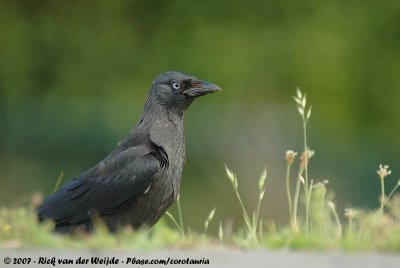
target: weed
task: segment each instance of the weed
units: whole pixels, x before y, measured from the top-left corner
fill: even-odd
[[[258,187],[259,193],[258,198],[257,209],[253,212],[253,216],[251,221],[240,195],[238,181],[236,176],[226,165],[225,169],[228,177],[232,185],[237,198],[240,204],[242,211],[243,216],[246,226],[248,233],[245,239],[247,240],[250,237],[254,242],[258,243],[258,238],[262,236],[261,231],[257,237],[258,226],[262,226],[262,220],[259,219],[259,214],[261,203],[263,199],[265,194],[266,186],[267,171],[265,168],[259,179]],[[261,228],[263,227],[258,227]]]

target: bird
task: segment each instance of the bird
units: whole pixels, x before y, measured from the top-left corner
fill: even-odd
[[[113,151],[97,164],[72,179],[47,197],[37,209],[39,223],[48,220],[55,222],[55,232],[62,233],[72,233],[82,230],[86,232],[93,231],[96,219],[100,218],[105,224],[110,232],[115,232],[123,226],[131,226],[134,230],[144,226],[151,227],[165,214],[167,210],[176,200],[179,193],[182,173],[185,158],[184,113],[193,102],[199,97],[221,90],[218,86],[212,83],[200,80],[192,75],[177,71],[170,71],[158,75],[150,86],[141,115],[136,125],[116,147]]]

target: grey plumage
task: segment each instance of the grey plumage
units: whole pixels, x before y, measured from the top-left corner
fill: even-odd
[[[127,136],[111,153],[95,166],[79,175],[64,185],[56,192],[47,197],[38,209],[39,220],[50,219],[56,222],[56,231],[63,232],[70,232],[82,227],[88,230],[92,230],[92,218],[95,214],[102,218],[111,231],[115,231],[119,226],[130,225],[135,228],[145,225],[152,226],[163,216],[167,209],[176,199],[179,192],[183,164],[185,156],[183,118],[183,113],[197,97],[220,90],[219,86],[199,80],[193,76],[177,72],[167,72],[158,76],[152,84],[148,93],[142,114],[135,128],[130,131]]]

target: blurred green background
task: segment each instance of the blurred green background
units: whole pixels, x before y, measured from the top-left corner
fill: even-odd
[[[400,100],[400,1],[261,1],[186,1],[182,0],[164,1],[80,1],[0,0],[0,204],[17,205],[28,200],[33,192],[50,193],[60,172],[65,172],[64,182],[101,160],[136,123],[149,86],[157,74],[169,70],[180,70],[218,84],[224,91],[202,98],[191,106],[185,117],[187,162],[184,171],[181,192],[185,221],[195,229],[199,229],[212,207],[217,206],[216,220],[241,220],[241,212],[224,171],[224,163],[236,172],[246,205],[255,207],[258,176],[265,165],[268,169],[268,185],[262,213],[263,218],[284,222],[288,216],[283,182],[285,169],[284,153],[287,149],[302,150],[301,121],[292,98],[298,85],[306,93],[313,108],[309,129],[309,146],[317,152],[310,165],[310,177],[316,181],[329,179],[329,189],[334,191],[340,207],[355,206],[374,208],[378,205],[379,181],[376,172],[379,163],[389,164],[394,172],[387,179],[388,185],[394,185],[399,177],[400,127],[398,123]]]

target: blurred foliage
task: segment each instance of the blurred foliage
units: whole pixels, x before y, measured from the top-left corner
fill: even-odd
[[[2,207],[0,210],[0,248],[60,248],[97,249],[111,249],[115,250],[122,249],[132,249],[141,250],[171,247],[187,247],[193,245],[189,240],[183,241],[178,232],[167,227],[164,221],[160,221],[154,229],[150,230],[144,230],[134,231],[128,228],[119,230],[119,233],[113,235],[108,232],[106,227],[101,222],[97,223],[96,232],[91,235],[83,233],[79,233],[69,236],[58,235],[52,232],[53,225],[49,222],[46,224],[39,225],[35,215],[31,208],[26,207],[22,207],[14,209],[9,209]],[[208,241],[204,237],[202,241],[198,241],[197,246],[202,247],[200,246]]]
[[[182,182],[183,209],[195,227],[215,204],[219,204],[217,220],[241,216],[224,176],[224,163],[241,171],[240,177],[249,178],[242,191],[255,192],[250,186],[263,166],[267,165],[270,179],[263,214],[281,221],[284,216],[284,171],[283,153],[288,149],[301,150],[301,133],[294,108],[288,105],[297,85],[307,92],[313,107],[313,119],[310,125],[310,146],[317,151],[315,166],[310,176],[317,180],[328,178],[342,205],[377,206],[378,201],[366,198],[369,193],[376,197],[379,192],[372,171],[381,162],[393,165],[393,176],[397,176],[400,145],[397,107],[400,103],[400,1],[393,1],[249,1],[154,1],[114,1],[100,0],[79,1],[1,0],[0,5],[0,171],[0,203],[20,205],[33,191],[50,192],[59,173],[64,171],[66,179],[71,178],[105,156],[135,123],[141,110],[148,86],[157,74],[169,70],[181,70],[220,85],[225,91],[195,103],[186,114],[187,161]],[[244,194],[251,197],[244,202],[256,203],[257,194]]]
[[[52,232],[53,226],[51,222],[39,224],[36,218],[34,207],[30,204],[20,207],[12,208],[0,207],[0,249],[33,248],[109,250],[151,250],[163,248],[172,249],[222,249],[237,248],[252,249],[265,247],[271,249],[314,250],[325,251],[329,250],[356,251],[367,251],[400,252],[400,229],[398,216],[400,212],[400,198],[398,194],[388,205],[388,209],[383,213],[377,211],[365,211],[359,210],[354,216],[352,225],[347,222],[343,222],[343,233],[338,237],[333,219],[329,216],[318,222],[315,222],[309,233],[303,229],[297,233],[292,233],[289,226],[277,228],[273,223],[265,224],[264,230],[260,235],[260,242],[254,240],[252,234],[247,231],[244,225],[232,234],[227,226],[221,227],[218,240],[216,232],[201,235],[197,232],[191,232],[183,237],[179,231],[166,225],[167,217],[162,218],[152,229],[142,229],[134,231],[130,228],[123,228],[112,234],[108,232],[106,226],[99,220],[95,221],[95,231],[91,234],[79,232],[69,235],[62,235]],[[35,204],[41,197],[35,194],[33,198]],[[317,206],[313,212],[319,211],[321,207]],[[315,200],[319,205],[321,200]],[[215,221],[210,224],[216,225]]]

